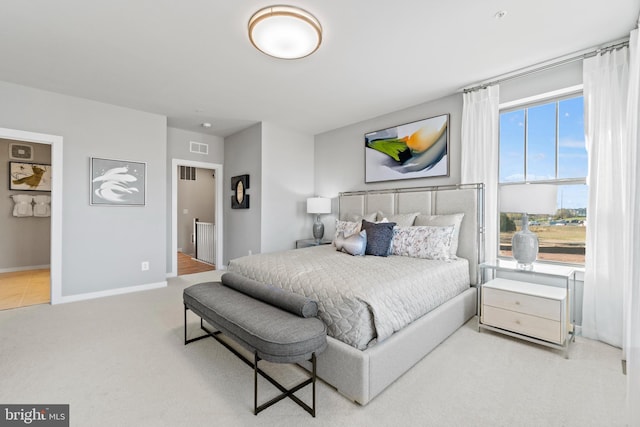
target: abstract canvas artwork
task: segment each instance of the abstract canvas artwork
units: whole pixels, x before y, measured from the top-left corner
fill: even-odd
[[[30,191],[51,191],[51,165],[47,164],[28,163],[18,162],[10,162],[10,166],[9,170],[10,174],[9,181],[9,186],[10,190]]]
[[[449,176],[449,114],[443,115],[372,132],[365,134],[365,183],[395,180],[445,176]]]
[[[146,163],[142,162],[96,158],[91,158],[91,181],[90,186],[91,190],[90,199],[90,205],[123,206],[144,206],[146,201]]]

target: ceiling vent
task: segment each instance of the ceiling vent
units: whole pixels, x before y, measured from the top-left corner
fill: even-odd
[[[208,144],[207,144],[191,141],[190,144],[190,152],[200,154],[207,155],[208,153]]]

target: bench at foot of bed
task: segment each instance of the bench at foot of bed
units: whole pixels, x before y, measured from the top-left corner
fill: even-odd
[[[315,317],[301,317],[301,315],[315,315],[313,308],[309,304],[314,302],[294,294],[283,295],[283,291],[278,291],[282,301],[286,302],[287,311],[253,297],[260,297],[269,301],[269,295],[265,294],[263,285],[251,296],[253,281],[228,273],[223,276],[222,282],[209,282],[190,286],[183,291],[185,325],[184,323],[185,345],[204,338],[211,337],[215,339],[254,369],[254,415],[285,398],[289,398],[315,417],[316,356],[327,347],[326,328],[323,322]],[[257,363],[261,360],[277,363],[299,363],[307,361],[311,362],[311,377],[289,390],[259,368]],[[280,395],[258,406],[258,375],[262,376],[281,391]],[[200,327],[206,334],[187,340],[187,313],[189,309],[200,317]],[[253,353],[253,362],[245,357],[218,336],[221,332]],[[313,386],[311,407],[293,394],[308,385]],[[213,331],[204,326],[203,320],[218,329]],[[298,311],[298,316],[289,311]]]

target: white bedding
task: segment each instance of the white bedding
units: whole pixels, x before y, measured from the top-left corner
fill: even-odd
[[[338,251],[330,244],[315,247],[243,257],[232,260],[229,265],[229,270],[259,281],[281,287],[317,300],[319,304],[319,316],[327,325],[329,335],[358,349],[364,349],[378,341],[382,340],[470,287],[468,261],[461,258],[454,261],[437,261],[399,256],[380,257],[370,256],[352,256]]]

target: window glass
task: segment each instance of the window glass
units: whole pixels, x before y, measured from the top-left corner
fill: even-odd
[[[588,165],[584,131],[584,106],[582,97],[559,101],[559,165],[558,178],[563,178],[586,177]]]
[[[583,97],[579,96],[506,112],[500,114],[500,167],[499,176],[500,184],[534,181],[544,181],[558,186],[556,212],[550,215],[528,215],[529,229],[538,235],[539,243],[538,260],[583,264],[585,257],[588,189],[586,184],[587,166],[587,153],[585,147],[583,108]],[[511,240],[515,232],[522,229],[522,213],[500,212],[499,256],[512,257]]]
[[[554,102],[550,104],[546,104],[528,109],[527,128],[527,163],[526,180],[533,181],[555,179],[556,145],[556,106]]]
[[[500,182],[516,182],[524,180],[524,162],[525,142],[524,138],[525,122],[525,114],[524,110],[516,110],[518,111],[509,112],[502,114],[500,118]]]

